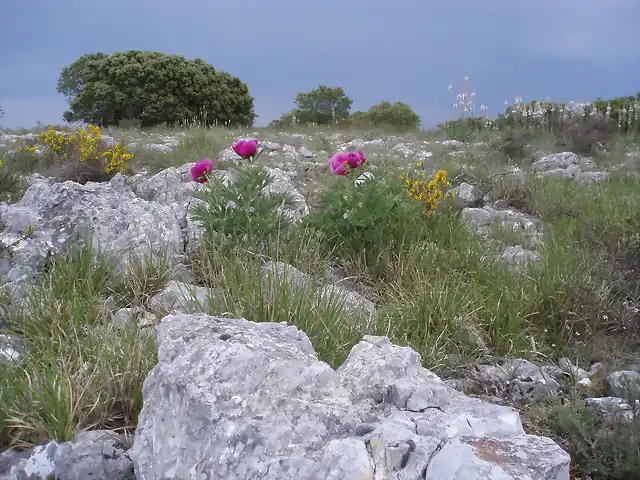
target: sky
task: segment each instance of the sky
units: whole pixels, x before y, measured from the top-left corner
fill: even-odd
[[[33,127],[37,122],[61,124],[67,101],[55,88],[61,70],[85,53],[149,50],[203,59],[219,70],[230,72],[247,84],[259,116],[255,125],[264,125],[293,108],[296,95],[322,85],[342,87],[353,100],[352,111],[364,110],[382,101],[402,101],[412,106],[427,127],[458,116],[453,104],[468,75],[467,91],[475,90],[477,111],[483,103],[491,116],[501,112],[519,94],[524,100],[545,99],[564,102],[633,95],[640,90],[640,37],[636,32],[640,19],[640,0],[230,0],[109,0],[105,2],[81,0],[0,0],[0,107],[5,111],[0,125],[8,128]]]

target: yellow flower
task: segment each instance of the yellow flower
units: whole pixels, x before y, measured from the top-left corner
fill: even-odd
[[[106,165],[105,169],[107,173],[117,171],[123,173],[127,167],[127,163],[133,156],[132,154],[127,152],[127,148],[118,141],[113,147],[102,154],[102,156],[105,160]]]
[[[447,172],[443,170],[439,170],[429,182],[425,182],[423,171],[416,180],[407,175],[405,185],[409,196],[421,202],[425,203],[423,213],[430,215],[434,214],[440,201],[444,198],[444,186],[450,184],[447,179]],[[404,178],[404,172],[401,178]]]

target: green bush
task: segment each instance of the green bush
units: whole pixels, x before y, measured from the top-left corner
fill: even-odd
[[[189,60],[181,56],[153,52],[133,50],[111,54],[97,53],[83,55],[71,65],[62,69],[57,88],[69,100],[69,110],[63,114],[66,122],[82,121],[103,126],[117,125],[124,120],[138,119],[143,127],[165,124],[169,126],[191,124],[207,125],[251,126],[255,118],[253,99],[248,92],[248,88],[240,79],[225,72],[218,71],[201,59]]]
[[[486,129],[486,119],[482,117],[466,117],[455,120],[448,121],[443,124],[439,125],[439,127],[446,135],[448,139],[452,139],[467,142],[471,140],[480,132]]]
[[[372,106],[367,112],[354,112],[348,119],[352,125],[384,127],[402,130],[415,130],[419,128],[421,121],[420,117],[415,113],[409,105],[401,102],[392,103],[384,100],[380,104]]]
[[[382,267],[386,256],[417,239],[423,231],[416,223],[421,221],[421,204],[408,196],[404,189],[404,184],[398,175],[394,176],[389,174],[377,174],[377,178],[368,180],[358,185],[349,177],[339,177],[319,195],[320,209],[308,217],[306,222],[324,235],[326,248],[334,251],[337,256],[345,260],[362,262],[372,270]]]
[[[292,202],[287,194],[265,194],[264,191],[274,179],[262,166],[249,165],[239,167],[233,173],[237,176],[234,182],[226,182],[223,177],[213,175],[206,188],[199,192],[195,192],[194,196],[203,201],[193,206],[193,218],[201,223],[205,231],[205,241],[217,246],[232,245],[242,242],[242,244],[261,247],[264,241],[278,234],[284,234],[291,225],[291,219],[279,212],[279,207]]]
[[[531,156],[531,151],[528,143],[531,138],[531,132],[520,128],[508,127],[502,133],[499,138],[495,138],[491,141],[491,145],[494,150],[503,153],[510,160],[520,160]]]
[[[575,464],[583,475],[588,475],[594,480],[624,480],[640,478],[640,420],[637,416],[630,422],[608,419],[584,407],[570,406],[556,406],[550,417],[550,421],[553,431],[562,437],[572,456]]]
[[[0,201],[7,202],[11,202],[17,199],[18,196],[22,189],[22,180],[20,176],[7,170],[0,161],[0,183]]]

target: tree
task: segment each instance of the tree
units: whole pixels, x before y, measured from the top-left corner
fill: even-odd
[[[293,113],[283,113],[279,119],[272,120],[268,125],[268,128],[275,128],[273,129],[282,128],[291,128],[294,124],[294,118]]]
[[[419,128],[421,121],[420,117],[415,113],[409,105],[401,102],[390,103],[389,101],[384,101],[379,104],[371,107],[366,114],[370,122],[375,125],[384,125],[402,129],[415,129]]]
[[[339,87],[331,88],[321,84],[318,88],[306,93],[299,93],[296,98],[296,107],[292,112],[298,123],[303,124],[314,123],[320,125],[327,125],[338,122],[345,119],[349,116],[350,109],[353,102],[345,93],[343,89]]]
[[[348,118],[339,124],[346,127],[349,126],[361,128],[367,128],[371,126],[371,122],[367,112],[360,111],[356,111],[351,113]]]
[[[69,108],[63,115],[65,122],[82,121],[104,126],[116,125],[123,120],[138,120],[142,128],[165,123],[170,126],[188,123],[196,123],[208,126],[216,124],[251,126],[256,117],[252,98],[248,92],[248,88],[240,79],[225,72],[218,71],[201,59],[189,60],[181,56],[152,52],[131,50],[112,54],[96,53],[84,55],[62,71],[58,81],[57,90],[68,98]]]

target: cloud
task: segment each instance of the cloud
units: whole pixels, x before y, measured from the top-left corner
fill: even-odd
[[[493,114],[503,110],[503,102],[520,92],[526,99],[550,97],[558,101],[582,100],[633,93],[638,89],[640,47],[634,25],[640,17],[639,0],[539,0],[535,2],[446,0],[325,0],[237,0],[233,2],[146,0],[114,0],[104,3],[68,0],[62,4],[32,0],[4,0],[0,28],[0,70],[13,73],[0,76],[0,96],[11,103],[3,123],[11,125],[54,115],[49,109],[58,108],[55,118],[60,119],[66,103],[54,89],[60,70],[84,53],[99,51],[108,53],[130,49],[154,50],[201,58],[247,82],[262,125],[292,108],[296,94],[323,84],[342,86],[354,101],[354,108],[364,109],[383,100],[408,102],[423,118],[424,124],[434,124],[454,116],[446,86],[451,79],[457,89],[466,73],[480,103],[488,104]],[[42,102],[41,114],[34,110],[36,103]]]
[[[550,0],[536,1],[536,7],[530,11],[520,8],[521,15],[515,22],[524,34],[526,50],[539,56],[552,57],[573,61],[580,61],[600,64],[605,61],[614,61],[640,55],[640,43],[637,39],[637,24],[640,17],[640,3],[635,0],[611,0],[607,2],[596,0],[565,0],[561,2]]]

